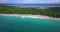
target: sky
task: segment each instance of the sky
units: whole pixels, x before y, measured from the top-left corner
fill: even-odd
[[[5,3],[16,4],[47,4],[56,3],[60,3],[60,0],[0,0],[0,3]]]

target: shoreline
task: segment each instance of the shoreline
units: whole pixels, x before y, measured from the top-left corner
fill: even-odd
[[[49,19],[51,19],[60,20],[60,18],[56,18],[43,15],[38,15],[26,14],[0,14],[0,16],[18,16],[23,18],[27,17],[38,18]]]

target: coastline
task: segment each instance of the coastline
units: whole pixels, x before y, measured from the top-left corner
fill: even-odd
[[[56,18],[43,15],[38,15],[26,14],[0,14],[0,16],[14,16],[23,17],[21,18],[27,17],[38,18],[49,19],[60,20],[60,18]]]

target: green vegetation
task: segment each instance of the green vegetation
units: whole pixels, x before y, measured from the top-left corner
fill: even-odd
[[[0,14],[27,14],[40,15],[46,15],[52,17],[60,17],[60,7],[48,7],[44,9],[38,8],[30,8],[32,7],[28,8],[24,8],[16,7],[12,6],[0,5]]]

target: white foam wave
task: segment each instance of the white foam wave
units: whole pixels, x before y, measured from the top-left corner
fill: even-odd
[[[19,16],[22,18],[35,18],[46,19],[51,19],[46,17],[41,17],[33,16]]]
[[[41,19],[47,19],[56,20],[60,20],[58,19],[47,17],[43,17],[31,16],[19,16],[22,18],[29,18],[38,19],[36,18]]]
[[[0,14],[0,16],[14,16],[24,18],[35,18],[46,19],[51,19],[60,20],[60,18],[54,18],[46,16],[40,15],[25,15],[24,13],[24,15],[12,14]]]

